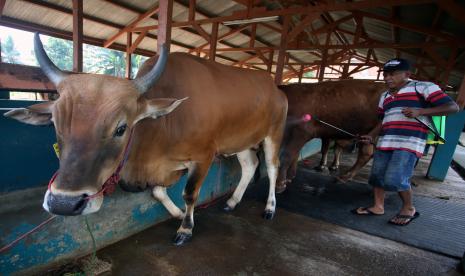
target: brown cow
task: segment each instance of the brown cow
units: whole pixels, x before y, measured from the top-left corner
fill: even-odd
[[[44,103],[10,111],[4,115],[34,125],[54,124],[60,149],[59,173],[44,197],[44,208],[49,212],[61,215],[80,215],[98,211],[103,201],[102,185],[115,171],[125,154],[125,146],[132,140],[129,157],[121,172],[122,183],[127,187],[140,188],[153,187],[153,194],[168,210],[174,216],[183,219],[174,241],[180,245],[191,237],[194,224],[193,217],[194,206],[201,186],[215,155],[237,155],[242,168],[242,175],[238,187],[227,203],[229,209],[233,209],[239,202],[258,164],[258,160],[253,149],[263,143],[270,186],[264,217],[271,220],[275,211],[275,187],[279,158],[278,153],[286,120],[287,102],[285,95],[277,88],[268,73],[226,66],[182,53],[168,54],[166,50],[162,50],[158,59],[151,58],[144,64],[134,81],[109,76],[89,74],[66,74],[58,69],[48,58],[37,33],[35,39],[36,56],[43,71],[56,86],[60,96],[57,101]],[[185,215],[169,198],[165,189],[173,184],[187,171],[188,178],[183,195],[186,205]]]
[[[288,99],[288,117],[280,155],[280,167],[278,177],[277,192],[284,192],[286,184],[292,181],[296,174],[296,169],[299,152],[306,142],[314,138],[331,139],[349,139],[353,137],[313,120],[309,122],[305,122],[301,119],[306,113],[316,116],[321,120],[343,129],[351,133],[360,135],[369,133],[378,123],[377,114],[377,107],[380,96],[385,90],[385,84],[366,80],[345,80],[339,81],[308,84],[293,84],[279,87],[285,93]],[[365,165],[370,159],[374,150],[372,145],[365,145],[360,147],[357,162],[341,179],[347,180],[355,175],[359,169]]]

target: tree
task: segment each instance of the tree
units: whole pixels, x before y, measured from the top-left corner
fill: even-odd
[[[11,63],[19,63],[19,58],[20,54],[18,50],[15,47],[14,42],[11,36],[9,36],[11,35],[7,36],[4,42],[1,46],[2,62]]]
[[[47,53],[50,58],[54,64],[58,66],[61,70],[65,70],[72,71],[73,67],[73,46],[71,41],[50,37],[44,46]]]
[[[121,77],[125,77],[125,53],[123,52],[108,49],[89,45],[85,45],[84,50],[84,72],[94,73],[105,74]]]

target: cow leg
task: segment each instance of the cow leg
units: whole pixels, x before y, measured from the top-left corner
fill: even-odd
[[[288,140],[283,145],[281,151],[280,160],[280,164],[276,187],[276,193],[281,193],[285,191],[287,185],[291,180],[288,175],[287,175],[294,161],[298,160],[298,156],[301,149],[310,138],[303,133],[296,133],[295,129],[290,136],[289,134]]]
[[[357,160],[356,162],[348,172],[343,175],[338,177],[338,180],[345,183],[346,182],[350,180],[358,173],[361,168],[367,164],[372,157],[374,153],[374,146],[370,144],[371,145],[364,145],[359,148]]]
[[[249,149],[241,152],[237,153],[237,157],[239,162],[241,166],[242,172],[241,178],[238,185],[235,190],[231,198],[226,202],[226,206],[224,208],[225,211],[232,211],[235,207],[241,200],[244,193],[252,178],[259,163],[258,159],[256,155],[255,151]]]
[[[183,193],[183,197],[185,202],[186,207],[186,211],[180,227],[178,228],[177,233],[173,241],[175,245],[181,245],[188,241],[192,236],[192,230],[194,226],[194,222],[193,217],[194,207],[199,194],[200,188],[207,174],[209,168],[211,164],[211,158],[209,161],[201,162],[197,162],[189,166],[188,171],[188,179]]]
[[[343,149],[343,148],[336,140],[334,151],[334,158],[332,163],[330,167],[329,168],[330,171],[336,171],[339,169],[340,163],[340,159]]]
[[[152,193],[155,199],[162,203],[162,204],[168,211],[171,215],[172,216],[179,219],[183,219],[184,218],[184,214],[181,209],[178,208],[172,201],[169,197],[166,190],[166,187],[159,186],[155,186],[152,191]]]
[[[327,163],[329,149],[330,143],[330,139],[322,139],[322,143],[321,154],[322,154],[319,166],[318,166],[314,168],[315,170],[320,172],[324,172],[328,170]]]
[[[291,181],[296,177],[298,164],[299,157],[298,153],[292,161],[287,173],[287,177],[289,181]]]
[[[273,139],[271,135],[265,138],[263,143],[264,147],[264,151],[265,159],[269,181],[269,190],[268,197],[265,209],[263,216],[265,219],[270,220],[274,217],[276,205],[275,189],[279,164],[279,156],[278,158],[279,146],[280,144]]]

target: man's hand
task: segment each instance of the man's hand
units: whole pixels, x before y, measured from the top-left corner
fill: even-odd
[[[409,118],[415,118],[421,115],[422,115],[422,109],[410,108],[406,108],[402,109],[402,114],[405,116]]]
[[[369,135],[363,135],[359,137],[359,141],[364,144],[373,144],[373,137]]]

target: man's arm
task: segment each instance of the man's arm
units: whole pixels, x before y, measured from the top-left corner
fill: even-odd
[[[419,116],[425,115],[426,116],[441,116],[450,114],[455,113],[459,111],[459,107],[456,103],[452,101],[436,107],[426,108],[421,108],[417,109],[413,108],[405,108],[401,111],[406,117],[411,118],[415,118]]]
[[[367,144],[373,143],[374,139],[378,136],[382,128],[382,121],[379,121],[377,125],[366,135],[364,135],[360,136],[360,142]]]

